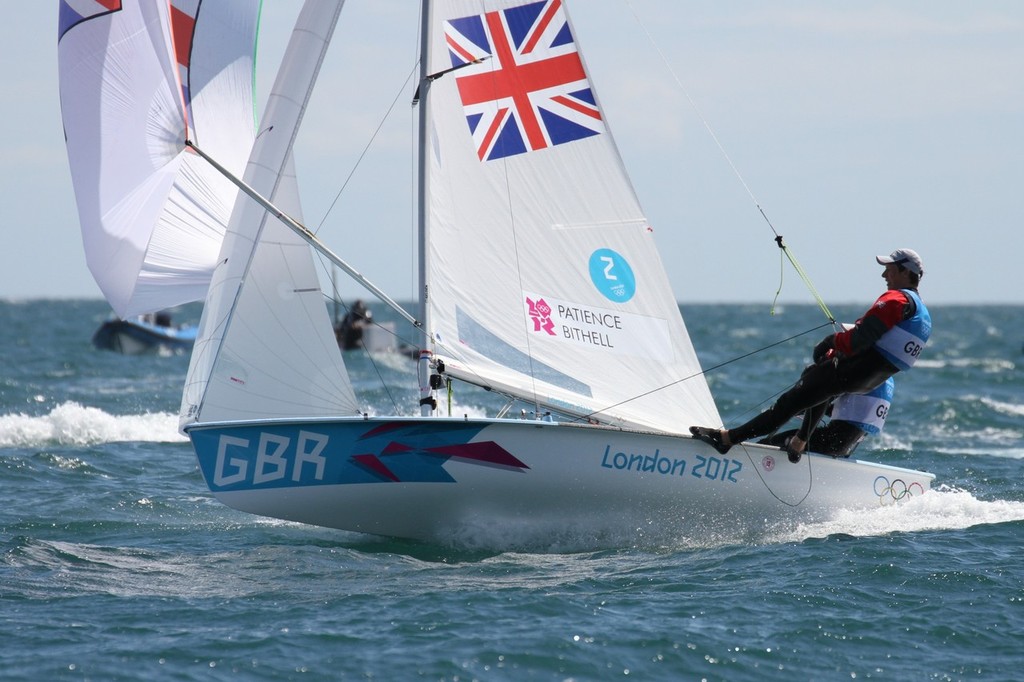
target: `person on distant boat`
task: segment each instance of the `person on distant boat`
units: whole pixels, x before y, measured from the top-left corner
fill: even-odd
[[[372,322],[372,313],[362,300],[356,300],[351,308],[343,318],[336,330],[336,336],[338,343],[342,350],[350,350],[362,347],[365,328]]]
[[[894,377],[889,377],[883,384],[866,394],[844,394],[826,404],[825,414],[829,414],[831,418],[828,423],[813,429],[809,434],[803,431],[804,427],[820,422],[820,417],[806,414],[800,428],[779,432],[757,442],[785,448],[792,436],[798,435],[811,451],[836,457],[849,457],[866,436],[879,434],[884,427],[894,393]]]
[[[830,400],[847,393],[866,393],[876,388],[897,372],[911,369],[931,335],[931,317],[917,290],[924,268],[920,256],[912,249],[898,249],[887,256],[876,256],[877,262],[885,267],[882,274],[888,288],[851,328],[827,336],[813,349],[814,364],[806,369],[800,379],[769,408],[744,424],[731,429],[690,426],[690,432],[694,437],[710,444],[723,455],[735,444],[774,432],[792,417],[804,412],[806,425],[787,442],[786,449],[791,462],[798,462],[807,447],[807,440],[801,433],[809,438]]]
[[[169,311],[160,311],[156,313],[147,313],[138,316],[138,320],[142,323],[160,327],[165,327],[170,328],[172,325],[172,318]]]

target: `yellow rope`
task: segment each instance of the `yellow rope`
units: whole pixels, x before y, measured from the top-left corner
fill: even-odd
[[[785,244],[781,235],[776,235],[775,240],[778,246],[801,278],[814,298],[816,302],[833,326],[837,324],[836,320],[822,298],[817,291],[809,277],[800,265],[796,258]],[[782,288],[781,275],[780,276],[780,285],[776,295],[776,301]],[[773,315],[775,302],[773,300]]]

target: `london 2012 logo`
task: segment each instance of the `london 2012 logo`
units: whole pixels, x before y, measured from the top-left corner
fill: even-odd
[[[552,308],[543,298],[538,298],[536,301],[526,296],[529,316],[533,323],[534,327],[533,332],[545,331],[549,336],[555,336],[554,323],[551,318]]]
[[[591,280],[600,293],[613,302],[622,303],[629,301],[634,295],[636,291],[636,280],[632,269],[626,259],[620,254],[612,249],[602,248],[593,252],[589,260],[589,269]]]

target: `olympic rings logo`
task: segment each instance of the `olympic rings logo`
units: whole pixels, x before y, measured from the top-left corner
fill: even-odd
[[[913,496],[923,494],[924,490],[923,486],[916,482],[909,485],[902,479],[895,479],[890,483],[889,479],[885,476],[879,475],[874,482],[874,492],[878,496],[880,504],[883,506],[899,503],[900,501]]]

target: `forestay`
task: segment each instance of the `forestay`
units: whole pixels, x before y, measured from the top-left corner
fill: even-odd
[[[432,81],[425,99],[429,107],[425,151],[427,322],[448,372],[463,379],[502,390],[542,406],[611,423],[676,432],[693,423],[721,423],[658,254],[653,232],[637,201],[584,64],[566,10],[559,0],[523,4],[522,0],[482,3],[470,1],[440,0],[431,4],[428,75],[450,71]]]
[[[204,298],[237,191],[229,181],[183,146],[187,134],[232,170],[242,170],[254,138],[253,71],[259,0],[236,0],[230,3],[192,0],[122,2],[118,0],[60,0],[58,57],[61,106],[69,159],[88,265],[102,292],[122,318]]]

